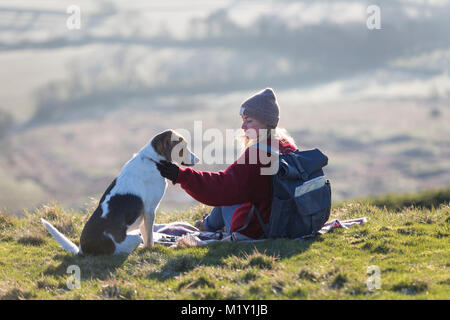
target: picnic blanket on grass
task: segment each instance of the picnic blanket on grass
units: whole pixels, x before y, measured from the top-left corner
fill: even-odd
[[[254,240],[256,239],[249,238],[237,232],[228,235],[220,231],[216,232],[204,232],[185,222],[174,222],[167,224],[158,224],[154,225],[154,243],[172,247],[189,247],[206,245],[211,242],[222,241],[234,242],[236,241],[255,242],[264,241],[268,239]],[[368,222],[365,216],[361,218],[346,220],[335,219],[328,222],[316,233],[298,238],[292,240],[302,240],[315,237],[318,234],[325,234],[337,228],[343,228],[347,229],[352,226],[357,225],[362,225]]]

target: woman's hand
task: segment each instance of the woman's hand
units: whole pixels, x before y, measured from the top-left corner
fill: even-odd
[[[179,170],[178,166],[172,163],[165,160],[161,160],[158,164],[158,162],[156,162],[157,169],[161,172],[160,173],[163,177],[168,179],[175,183],[176,180],[178,175]]]

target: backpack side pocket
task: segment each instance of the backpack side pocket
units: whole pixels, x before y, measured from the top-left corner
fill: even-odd
[[[297,213],[301,216],[303,220],[310,224],[309,229],[309,234],[319,231],[327,221],[329,219],[331,208],[331,188],[328,180],[323,186],[315,190],[314,190],[295,198]],[[303,217],[309,217],[306,219]]]

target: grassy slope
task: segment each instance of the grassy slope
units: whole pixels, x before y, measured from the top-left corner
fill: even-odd
[[[174,249],[158,246],[151,249],[139,249],[129,256],[101,257],[82,258],[73,256],[63,250],[47,233],[37,218],[45,217],[64,233],[76,242],[87,216],[66,211],[56,204],[49,205],[20,219],[0,214],[0,296],[4,299],[103,299],[107,298],[130,299],[365,299],[449,299],[450,272],[448,271],[450,258],[449,227],[450,220],[449,189],[442,191],[427,192],[413,195],[415,201],[440,197],[444,194],[444,202],[436,207],[427,208],[411,207],[398,209],[398,204],[412,196],[390,196],[369,200],[348,202],[332,207],[332,218],[343,219],[366,216],[369,222],[363,226],[355,226],[347,230],[340,229],[312,240],[303,241],[277,240],[254,244],[236,243],[218,243],[205,247]],[[209,208],[199,207],[186,211],[158,215],[158,222],[181,220],[192,222],[201,217]],[[68,290],[66,283],[70,276],[66,271],[69,265],[79,265],[81,272],[81,289]],[[367,268],[373,264],[380,268],[381,289],[369,291],[366,285],[368,279]]]

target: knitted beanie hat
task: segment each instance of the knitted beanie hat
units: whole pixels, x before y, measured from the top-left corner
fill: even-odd
[[[241,106],[240,115],[245,115],[260,121],[270,126],[276,127],[278,123],[279,119],[279,108],[274,91],[270,88],[267,88],[262,91],[254,95],[243,102]]]

